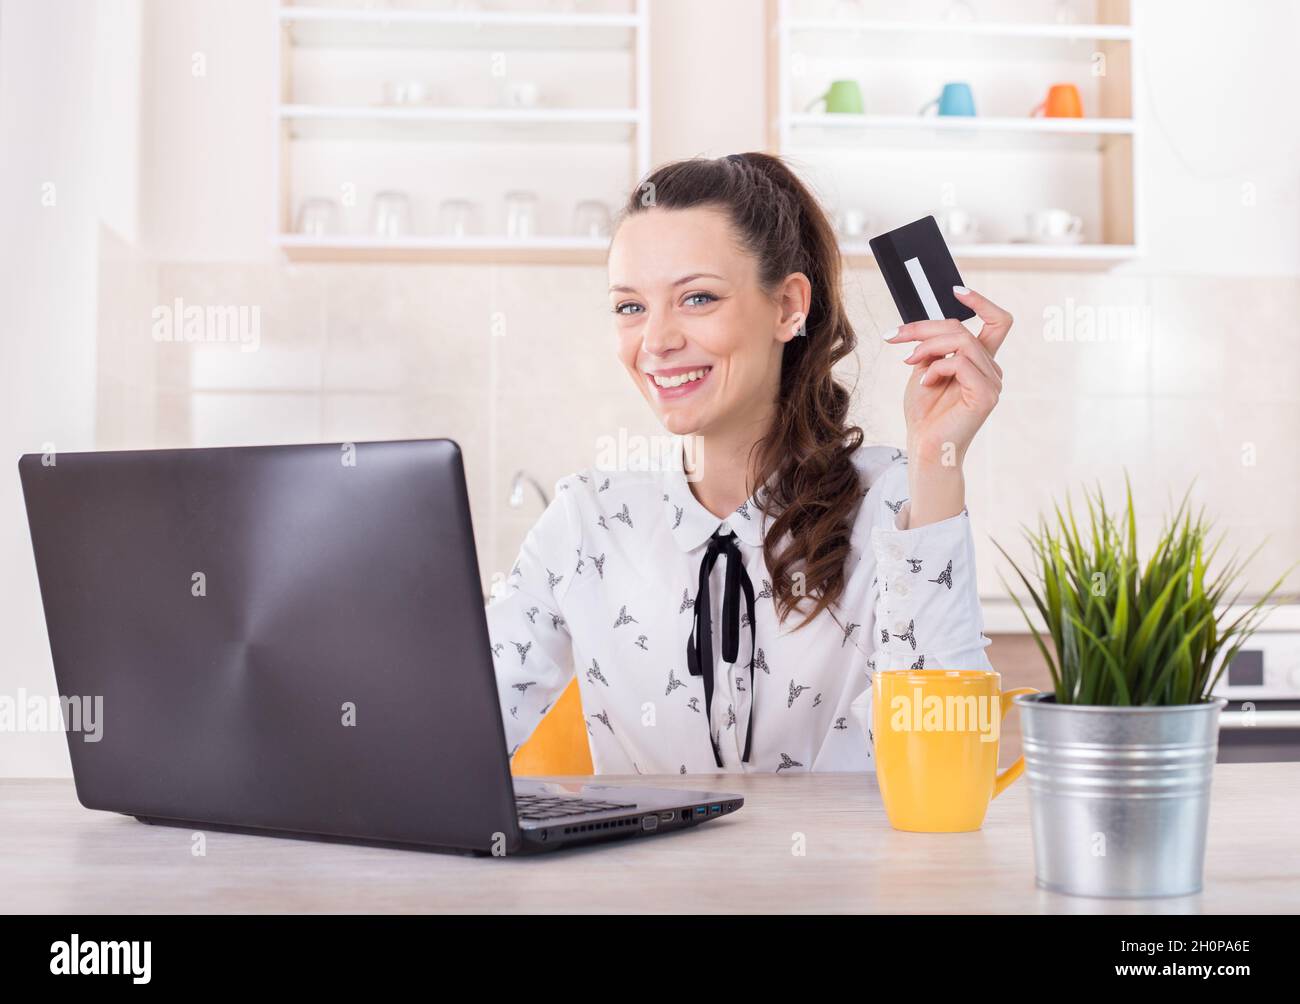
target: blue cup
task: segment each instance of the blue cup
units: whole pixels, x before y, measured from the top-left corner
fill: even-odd
[[[964,82],[951,82],[944,85],[940,95],[925,104],[918,113],[924,115],[931,106],[937,106],[938,116],[976,116],[973,93],[969,84]]]

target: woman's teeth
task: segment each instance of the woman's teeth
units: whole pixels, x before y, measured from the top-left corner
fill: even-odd
[[[707,367],[667,377],[662,377],[658,375],[651,375],[657,386],[664,388],[673,388],[697,380],[702,379],[711,367]]]

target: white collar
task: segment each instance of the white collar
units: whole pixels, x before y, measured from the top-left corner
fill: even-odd
[[[669,527],[675,540],[684,551],[690,551],[702,545],[724,524],[735,533],[739,541],[750,546],[761,547],[764,543],[766,518],[756,503],[757,491],[732,514],[724,518],[717,516],[704,507],[691,491],[685,471],[683,437],[676,437],[673,456],[662,478],[664,504]]]

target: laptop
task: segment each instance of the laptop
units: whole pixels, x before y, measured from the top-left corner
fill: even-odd
[[[744,798],[723,792],[512,778],[496,685],[460,447],[439,439],[314,445],[24,455],[19,466],[58,689],[63,701],[103,699],[96,735],[64,717],[77,795],[84,807],[128,814],[146,823],[501,856],[688,829],[739,810]]]

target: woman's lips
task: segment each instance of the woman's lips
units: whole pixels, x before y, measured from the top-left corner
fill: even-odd
[[[653,391],[660,399],[667,400],[680,398],[693,393],[706,382],[713,366],[700,366],[698,367],[680,367],[646,374],[647,381]],[[665,386],[657,381],[655,377],[676,385]]]

